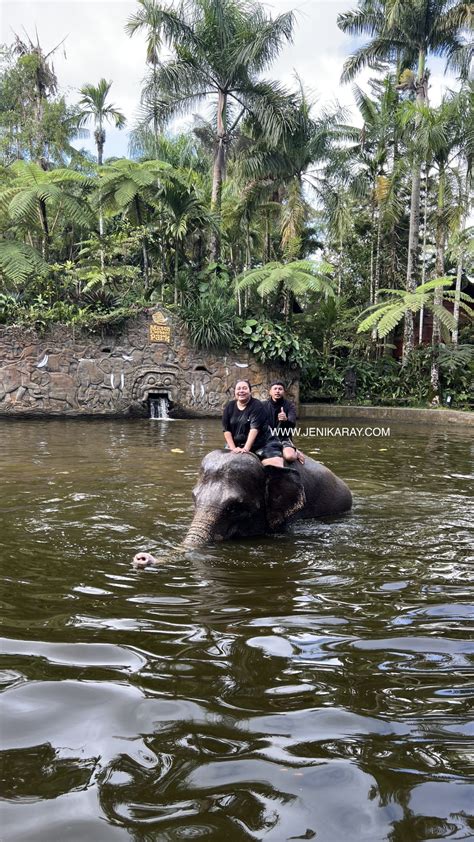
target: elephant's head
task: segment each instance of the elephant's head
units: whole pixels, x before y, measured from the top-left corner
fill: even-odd
[[[284,524],[287,518],[303,507],[305,500],[304,491],[300,476],[296,470],[263,465],[253,454],[236,454],[216,449],[203,459],[197,484],[193,491],[195,506],[195,515],[185,540],[187,546],[201,545],[210,541],[258,535],[270,530],[275,530]]]

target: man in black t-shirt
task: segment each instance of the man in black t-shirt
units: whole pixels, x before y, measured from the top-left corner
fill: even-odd
[[[224,409],[222,421],[226,446],[234,453],[255,453],[263,464],[269,464],[279,467],[284,467],[281,442],[269,432],[266,413],[261,402],[251,396],[250,382],[241,379],[235,386],[235,400],[230,401]]]
[[[271,384],[269,392],[270,398],[262,404],[266,413],[267,422],[272,436],[276,436],[281,442],[283,449],[283,457],[286,462],[293,462],[297,460],[303,464],[305,460],[304,455],[297,449],[293,443],[292,438],[296,422],[296,408],[294,404],[285,398],[285,387],[282,381],[276,381]]]

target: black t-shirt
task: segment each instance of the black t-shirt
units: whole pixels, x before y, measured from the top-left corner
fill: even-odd
[[[254,398],[250,398],[250,400],[243,410],[239,410],[236,399],[231,401],[224,407],[222,422],[224,432],[231,432],[235,445],[242,448],[245,445],[250,429],[258,429],[259,433],[252,447],[252,450],[257,450],[265,445],[269,439],[267,420],[265,411],[261,402]]]
[[[281,439],[291,438],[296,422],[296,409],[294,404],[284,398],[280,398],[277,402],[270,398],[262,404],[266,413],[267,421],[271,435],[276,435]],[[287,421],[281,421],[277,418],[282,408],[287,416]]]

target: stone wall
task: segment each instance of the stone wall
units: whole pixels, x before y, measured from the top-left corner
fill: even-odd
[[[14,327],[0,329],[0,416],[120,416],[149,414],[149,398],[166,395],[171,405],[171,415],[178,417],[219,416],[224,405],[233,394],[233,385],[240,376],[251,381],[254,397],[267,398],[269,381],[276,378],[284,381],[293,400],[298,401],[299,393],[298,373],[282,368],[260,366],[249,353],[228,354],[204,353],[191,348],[184,331],[165,310],[155,308],[127,322],[120,334],[105,333],[100,337],[57,325],[45,334]]]

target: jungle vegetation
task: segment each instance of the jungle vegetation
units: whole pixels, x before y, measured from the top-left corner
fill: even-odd
[[[337,106],[321,108],[297,77],[292,91],[272,77],[272,63],[293,38],[298,23],[293,12],[272,17],[264,6],[251,0],[189,0],[185,3],[138,0],[135,13],[123,23],[131,39],[138,31],[146,34],[145,73],[137,122],[129,129],[129,157],[107,158],[107,126],[127,127],[110,79],[85,80],[73,105],[64,98],[49,54],[26,34],[2,46],[0,72],[0,323],[44,328],[57,321],[96,331],[112,330],[131,315],[159,303],[171,308],[187,327],[192,341],[203,349],[248,347],[261,361],[278,360],[300,368],[305,399],[407,405],[449,401],[463,408],[473,403],[472,257],[473,229],[469,222],[474,139],[473,92],[469,71],[472,60],[472,8],[459,0],[360,0],[354,10],[339,16],[338,26],[364,43],[345,63],[342,82],[353,86],[357,115]],[[457,80],[437,107],[429,102],[430,60],[439,57]],[[79,148],[88,125],[94,133],[96,157]],[[173,120],[189,114],[189,131],[175,133]],[[360,70],[371,68],[370,83],[363,89],[356,83]]]

